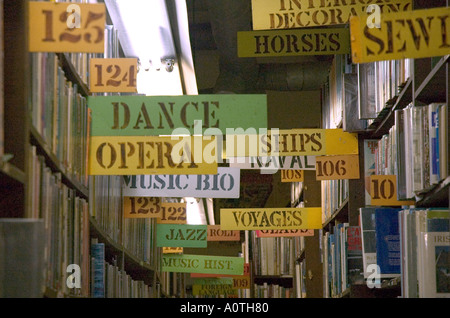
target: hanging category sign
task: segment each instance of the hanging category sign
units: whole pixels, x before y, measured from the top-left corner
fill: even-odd
[[[89,163],[89,175],[140,175],[145,174],[149,175],[154,174],[213,174],[217,173],[217,143],[215,137],[207,136],[187,136],[180,138],[149,136],[91,136],[90,140]]]
[[[100,92],[126,92],[133,93],[137,92],[136,80],[137,72],[137,58],[91,58],[89,61],[90,76],[89,77],[89,90],[91,93]]]
[[[313,236],[314,234],[314,230],[306,229],[293,229],[289,230],[257,230],[256,233],[257,237],[289,237],[308,236]]]
[[[207,240],[208,241],[240,241],[240,231],[226,230],[222,230],[220,229],[220,225],[208,225]]]
[[[380,26],[380,28],[368,28],[366,24],[367,16],[356,17],[352,18],[350,24],[352,59],[354,63],[364,63],[383,60],[388,60],[410,58],[423,58],[450,54],[450,7],[416,10],[392,14],[383,14]]]
[[[122,202],[123,200],[123,210],[124,218],[157,218],[161,217],[161,199],[156,197],[130,197],[124,196]]]
[[[252,12],[253,30],[285,29],[311,27],[331,25],[347,24],[352,16],[359,16],[366,13],[367,8],[370,4],[374,4],[378,5],[381,14],[392,12],[398,13],[403,11],[412,10],[412,6],[413,0],[319,0],[252,0]]]
[[[333,155],[358,154],[358,135],[354,133],[345,132],[341,129],[307,129],[275,130],[273,129],[264,134],[243,136],[230,134],[226,134],[225,155],[226,158],[238,157],[265,156],[312,156]]]
[[[162,247],[162,250],[163,254],[178,254],[183,253],[183,248],[181,247]]]
[[[239,275],[243,275],[244,267],[244,257],[215,256],[205,255],[192,255],[184,254],[180,255],[168,254],[162,256],[161,271],[166,272],[202,273],[209,274],[220,274]]]
[[[262,94],[214,94],[210,95],[153,96],[89,96],[87,102],[89,107],[92,111],[92,136],[134,136],[183,135],[187,134],[208,135],[226,134],[227,127],[239,127],[243,129],[252,128],[256,129],[267,128],[267,96]]]
[[[304,174],[303,170],[281,170],[281,182],[303,182],[304,180]]]
[[[349,179],[360,179],[359,159],[359,155],[343,155],[341,156],[322,156],[316,157],[316,180],[326,180]]]
[[[235,276],[236,275],[220,274],[216,274],[196,273],[191,273],[190,276],[192,278],[208,278],[227,277],[232,277],[230,278],[245,276],[250,276],[250,267],[249,263],[244,263],[244,270],[243,275]]]
[[[313,207],[311,208],[269,208],[247,209],[220,209],[220,224],[222,230],[260,230],[273,229],[277,230],[284,229],[322,229],[322,209],[319,207]]]
[[[29,1],[29,17],[28,28],[29,52],[69,52],[92,53],[104,53],[104,32],[106,20],[106,10],[104,4],[89,4],[77,3],[55,2]]]
[[[205,225],[172,224],[157,224],[157,228],[156,232],[157,236],[157,247],[182,247],[203,248],[207,248],[207,226]]]
[[[231,168],[232,167],[243,169],[251,169],[272,170],[276,170],[280,169],[287,170],[315,170],[316,168],[315,162],[317,157],[313,156],[268,156],[266,157],[261,156],[257,157],[238,157],[226,158]]]
[[[305,28],[307,29],[281,30],[274,31],[270,30],[262,31],[241,31],[237,33],[238,51],[238,57],[268,57],[289,56],[312,55],[321,55],[350,54],[350,44],[349,31],[347,28],[325,29],[319,29]]]
[[[202,279],[196,279],[192,286],[192,292],[194,296],[210,296],[227,295],[236,294],[236,291],[233,287],[233,278],[204,278]]]
[[[207,175],[140,175],[124,176],[123,191],[123,196],[133,196],[142,197],[146,196],[155,197],[184,197],[207,198],[239,198],[240,192],[240,170],[236,168],[218,167],[217,174]]]
[[[370,175],[370,193],[371,201],[370,205],[375,206],[392,206],[413,205],[415,204],[415,200],[403,201],[397,199],[397,186],[396,175]]]
[[[166,224],[186,224],[187,220],[187,202],[181,203],[173,203],[163,202],[159,205],[161,206],[161,211],[160,215],[157,219],[157,223]]]

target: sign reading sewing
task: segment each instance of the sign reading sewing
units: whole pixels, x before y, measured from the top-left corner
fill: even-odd
[[[199,135],[209,135],[226,134],[226,129],[230,127],[239,127],[245,130],[249,128],[259,129],[267,127],[267,99],[265,94],[215,94],[213,95],[150,96],[89,96],[87,104],[92,111],[92,136],[147,136],[192,134]],[[200,124],[194,125],[197,120]]]
[[[240,241],[240,231],[226,230],[221,230],[220,225],[208,225],[207,241]]]
[[[350,45],[349,30],[345,28],[329,29],[314,29],[308,28],[306,29],[284,30],[270,31],[272,30],[262,31],[241,31],[237,33],[238,53],[238,57],[265,57],[288,56],[311,55],[346,54],[350,53]]]
[[[208,198],[239,198],[240,192],[240,170],[236,168],[218,167],[217,174],[205,175],[150,175],[124,176],[123,191],[123,196],[133,196],[142,197],[146,196],[155,197],[185,197]]]
[[[226,135],[226,147],[225,156],[227,159],[232,157],[271,156],[310,156],[331,155],[358,154],[358,138],[356,133],[345,132],[341,129],[298,129],[284,130],[272,129],[264,134],[246,136],[229,134]]]
[[[382,15],[381,24],[381,28],[368,28],[366,24],[367,16],[353,17],[350,21],[351,44],[352,52],[352,59],[354,63],[364,63],[383,60],[388,60],[410,58],[423,58],[450,54],[450,7],[444,7],[440,8],[426,9],[399,13]]]
[[[247,209],[220,209],[220,224],[222,230],[260,230],[273,229],[277,230],[284,229],[321,229],[322,227],[321,207],[313,208],[269,208]]]
[[[132,93],[137,92],[136,80],[137,68],[137,58],[91,58],[89,61],[90,74],[89,79],[89,88],[90,92],[130,92]]]
[[[166,272],[177,272],[194,273],[217,274],[243,275],[244,269],[244,257],[213,256],[207,255],[190,255],[186,254],[178,255],[172,255],[168,254],[162,256],[162,266],[161,271]]]
[[[217,162],[216,157],[217,145],[215,137],[207,136],[191,136],[180,138],[149,136],[90,136],[89,175],[140,175],[144,174],[148,175],[157,174],[213,174],[217,173]]]
[[[313,236],[314,234],[314,230],[308,230],[304,229],[302,230],[298,229],[292,230],[257,230],[256,233],[257,237],[287,237],[308,236]]]
[[[205,225],[172,224],[157,224],[157,228],[156,232],[157,236],[157,247],[182,247],[203,248],[207,247],[207,226]]]
[[[106,17],[105,4],[90,4],[59,2],[51,2],[29,1],[29,17],[28,28],[29,52],[71,52],[100,53],[104,53],[104,33]]]
[[[281,182],[303,182],[304,180],[304,174],[303,170],[281,170]]]
[[[316,158],[316,180],[325,180],[348,179],[359,179],[360,175],[359,166],[359,155],[343,155],[341,156],[320,156]]]
[[[252,0],[252,12],[253,30],[276,29],[287,29],[331,25],[348,24],[351,16],[359,16],[365,13],[369,4],[374,4],[378,5],[382,14],[390,12],[399,12],[412,10],[412,0],[281,0],[277,1],[269,0]]]
[[[370,175],[370,187],[371,205],[380,206],[393,206],[412,205],[416,204],[414,200],[405,201],[397,200],[397,188],[396,175]]]
[[[232,167],[243,169],[251,169],[272,170],[276,170],[280,169],[287,170],[316,170],[315,162],[316,158],[315,156],[266,156],[268,157],[261,156],[258,157],[236,157],[226,158],[231,168]]]

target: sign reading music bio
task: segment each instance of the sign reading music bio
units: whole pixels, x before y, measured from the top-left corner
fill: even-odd
[[[215,137],[195,136],[182,137],[182,141],[171,137],[143,136],[90,136],[89,175],[138,175],[145,174],[149,175],[154,174],[212,174],[217,173],[217,163],[216,156],[217,145]],[[197,139],[202,139],[198,142],[197,143]]]
[[[261,156],[257,157],[237,157],[227,158],[227,161],[231,167],[243,169],[251,169],[272,170],[276,170],[280,169],[287,170],[315,170],[316,168],[315,162],[316,158],[315,156],[268,156],[266,157]]]
[[[153,96],[89,96],[87,104],[92,111],[92,136],[140,136],[177,135],[184,134],[209,135],[226,134],[226,129],[230,127],[251,128],[258,129],[267,127],[267,96],[262,94],[216,94],[212,95]],[[197,120],[202,123],[195,125]]]
[[[322,218],[321,214],[322,209],[319,207],[313,207],[311,208],[269,208],[247,209],[220,209],[220,224],[222,230],[260,230],[273,229],[277,230],[282,229],[322,229]]]
[[[179,255],[172,255],[168,254],[162,256],[162,266],[161,271],[166,272],[177,272],[194,273],[217,274],[243,275],[244,269],[244,257],[213,256],[207,255],[189,255],[185,254]]]
[[[346,54],[350,53],[350,45],[349,30],[345,28],[333,29],[309,29],[282,30],[274,31],[270,30],[266,31],[241,31],[237,33],[238,49],[238,57],[265,57],[288,56],[312,55]]]
[[[104,33],[106,17],[105,4],[93,4],[29,1],[29,52],[71,52],[104,53]]]
[[[310,156],[333,155],[358,154],[358,138],[356,133],[345,132],[341,129],[298,129],[284,130],[272,129],[263,134],[243,136],[230,134],[226,134],[226,150],[225,155],[227,159],[234,157],[265,156]]]
[[[137,58],[91,58],[89,61],[90,74],[89,79],[90,86],[89,87],[90,92],[130,92],[132,93],[137,92],[136,80],[137,70]]]
[[[208,225],[207,241],[240,241],[240,231],[238,231],[228,230],[228,231],[220,229],[220,225]]]
[[[314,230],[304,229],[303,230],[297,229],[294,229],[290,230],[258,230],[256,231],[257,237],[288,237],[307,236],[313,236],[314,234]]]
[[[240,192],[240,170],[236,168],[218,167],[217,174],[207,175],[148,175],[124,176],[124,181],[123,196],[133,196],[142,197],[146,196],[157,197],[185,197],[208,198],[239,198]]]
[[[397,200],[397,188],[396,175],[370,175],[370,187],[371,205],[380,206],[393,206],[410,205],[414,205],[416,201],[403,201]]]
[[[157,219],[157,223],[166,224],[186,224],[187,220],[186,209],[187,203],[175,203],[161,202],[161,215]]]
[[[157,247],[188,247],[203,248],[207,247],[207,226],[205,225],[172,224],[157,224]]]
[[[324,156],[316,157],[316,180],[325,180],[348,179],[360,179],[359,162],[359,155],[343,155],[341,156]]]
[[[353,17],[350,22],[352,57],[353,63],[364,63],[383,60],[401,59],[408,58],[423,58],[450,54],[450,7],[444,7],[442,8],[416,10],[392,14],[383,14],[382,16],[380,28],[368,28],[366,24],[367,16]]]
[[[276,29],[285,29],[332,25],[347,24],[351,16],[358,16],[365,13],[368,5],[373,4],[378,5],[382,14],[390,12],[399,12],[408,10],[412,10],[412,0],[332,0],[264,0],[252,0],[252,12],[253,30]]]

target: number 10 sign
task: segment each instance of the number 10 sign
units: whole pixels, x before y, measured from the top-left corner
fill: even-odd
[[[106,10],[104,4],[88,4],[64,2],[45,2],[29,1],[29,52],[70,52],[93,53],[104,53],[104,32],[106,20]]]

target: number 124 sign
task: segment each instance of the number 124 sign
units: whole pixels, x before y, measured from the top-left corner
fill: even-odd
[[[132,93],[137,92],[136,82],[137,64],[137,58],[92,58],[90,61],[90,92],[130,92]]]

